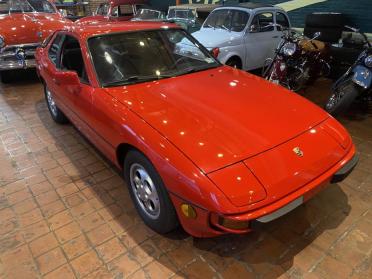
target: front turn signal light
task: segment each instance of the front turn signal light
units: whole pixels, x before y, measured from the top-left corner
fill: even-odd
[[[182,204],[181,206],[181,210],[184,215],[188,218],[192,219],[196,219],[197,215],[196,211],[195,210],[191,205],[187,204]]]
[[[225,218],[220,216],[218,221],[219,225],[228,229],[235,230],[245,230],[249,229],[249,221],[245,221],[230,219]]]

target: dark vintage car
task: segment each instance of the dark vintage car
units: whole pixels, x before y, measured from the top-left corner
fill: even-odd
[[[2,82],[9,82],[12,70],[16,70],[35,67],[35,61],[34,56],[35,50],[41,43],[41,42],[57,29],[62,29],[70,25],[71,21],[64,18],[57,10],[53,3],[47,0],[4,0],[0,2],[0,73]]]
[[[162,21],[166,20],[166,15],[164,12],[157,10],[146,8],[141,8],[143,9],[139,9],[136,14],[131,20],[132,21]]]
[[[127,21],[132,19],[136,15],[138,10],[145,7],[148,1],[146,0],[111,0],[100,4],[97,9],[92,16],[88,16],[80,19],[75,22],[78,24],[87,24],[105,21]]]
[[[170,6],[168,12],[167,19],[177,24],[190,33],[198,31],[201,27],[205,20],[212,11],[216,8],[222,6],[218,4],[186,4],[184,5]]]

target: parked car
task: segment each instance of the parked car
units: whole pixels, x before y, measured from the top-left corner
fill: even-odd
[[[170,6],[168,12],[167,19],[177,24],[186,30],[190,33],[197,31],[200,29],[203,23],[210,13],[216,8],[222,6],[218,4],[182,4],[184,5]]]
[[[241,69],[250,70],[261,68],[268,57],[273,58],[275,50],[281,39],[282,31],[276,24],[290,29],[290,21],[285,11],[278,7],[266,4],[248,3],[243,3],[237,6],[224,6],[216,9],[208,16],[201,29],[192,35],[209,50],[214,50],[220,62],[227,65]]]
[[[0,73],[2,82],[8,82],[10,79],[10,74],[12,70],[16,70],[35,67],[34,52],[44,39],[50,35],[54,31],[68,26],[71,22],[63,17],[57,10],[53,4],[46,0],[4,0],[0,2]]]
[[[250,231],[252,222],[269,222],[287,213],[306,201],[330,182],[335,183],[344,179],[356,165],[355,147],[349,135],[342,125],[320,108],[303,98],[285,89],[250,74],[221,64],[187,32],[174,24],[147,22],[140,23],[128,22],[105,25],[93,25],[57,32],[46,46],[38,49],[36,54],[39,73],[44,85],[47,105],[54,120],[58,123],[66,123],[68,119],[123,172],[130,194],[139,214],[147,225],[159,233],[170,232],[180,222],[186,231],[197,237],[208,237],[231,233],[242,233]]]
[[[76,21],[75,23],[80,24],[86,24],[95,23],[99,21],[127,21],[133,18],[139,9],[146,6],[147,0],[109,0],[108,2],[102,3],[98,6],[97,10],[90,16],[84,17]]]
[[[141,9],[139,9],[136,14],[131,20],[132,21],[162,21],[166,20],[166,16],[164,12],[157,10],[156,10],[145,8]]]

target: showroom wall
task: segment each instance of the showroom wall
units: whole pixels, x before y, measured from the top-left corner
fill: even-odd
[[[275,4],[282,4],[288,2],[292,2],[289,4],[299,7],[299,8],[289,12],[293,25],[297,27],[302,27],[304,23],[304,19],[307,14],[314,12],[338,12],[343,13],[347,16],[349,23],[360,28],[366,32],[372,33],[372,21],[370,17],[372,14],[372,0],[290,0],[292,1],[284,0],[255,0],[251,2],[257,2]],[[176,0],[150,0],[152,5],[157,7],[160,9],[166,9],[170,5],[174,5]],[[183,4],[191,2],[196,3],[206,3],[218,2],[214,0],[181,0]]]

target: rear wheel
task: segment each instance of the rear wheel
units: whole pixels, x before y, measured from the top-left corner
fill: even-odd
[[[128,152],[124,164],[124,174],[126,182],[129,188],[130,194],[133,201],[138,212],[145,224],[155,231],[162,234],[167,233],[175,229],[178,225],[178,221],[176,212],[161,178],[150,161],[141,153],[135,150],[133,150]]]
[[[359,91],[355,84],[354,83],[351,78],[348,79],[340,83],[335,89],[333,93],[325,106],[325,110],[329,113],[335,116],[340,114],[346,111],[351,105],[358,96],[359,95]]]
[[[60,124],[64,124],[68,123],[68,119],[67,118],[61,110],[59,109],[54,100],[53,94],[45,84],[44,87],[45,97],[49,111],[52,117],[55,122]]]
[[[236,57],[233,57],[229,59],[226,63],[226,65],[237,69],[242,69],[242,63],[240,59]]]

